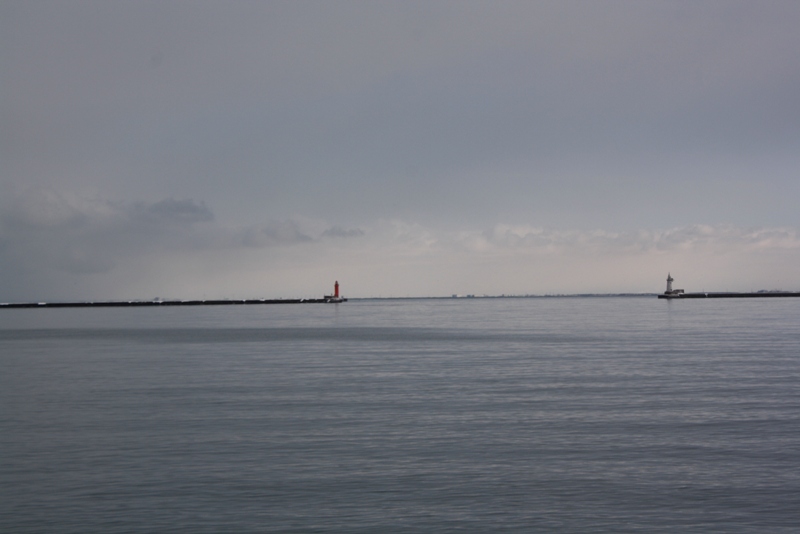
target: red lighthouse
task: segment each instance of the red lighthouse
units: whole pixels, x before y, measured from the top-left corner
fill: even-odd
[[[324,295],[324,302],[331,303],[335,303],[346,302],[347,299],[340,297],[339,286],[338,280],[336,281],[334,287],[334,293],[331,295]]]

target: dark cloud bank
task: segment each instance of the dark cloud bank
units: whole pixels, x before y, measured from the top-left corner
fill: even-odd
[[[244,227],[233,227],[216,224],[213,212],[205,203],[187,199],[168,198],[152,203],[140,201],[130,203],[63,194],[51,189],[32,189],[4,204],[0,213],[0,268],[4,274],[0,287],[1,299],[27,295],[46,296],[34,288],[49,286],[48,280],[57,279],[61,273],[84,277],[96,274],[113,274],[119,265],[143,257],[176,256],[198,252],[207,252],[218,256],[233,255],[242,250],[318,243],[330,239],[352,238],[363,235],[363,231],[333,226],[312,235],[294,220],[270,221],[263,224]]]

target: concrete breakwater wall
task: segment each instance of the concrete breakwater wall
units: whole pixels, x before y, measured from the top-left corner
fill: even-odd
[[[255,299],[233,300],[192,300],[170,301],[111,301],[89,302],[49,302],[27,303],[0,303],[0,309],[41,308],[80,308],[103,307],[152,307],[175,306],[199,306],[222,305],[245,305],[268,304],[314,304],[346,302],[347,299],[339,298],[323,298],[319,299]]]
[[[712,298],[758,298],[781,297],[800,297],[800,292],[763,292],[747,293],[725,292],[700,292],[698,293],[661,294],[657,296],[660,299],[674,299],[678,300],[683,299]]]

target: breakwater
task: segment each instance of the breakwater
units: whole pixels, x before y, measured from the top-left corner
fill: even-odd
[[[782,297],[800,297],[800,292],[788,292],[767,291],[763,292],[740,293],[736,292],[702,292],[690,293],[668,294],[659,294],[658,299],[691,299],[714,298],[759,298]]]
[[[316,299],[254,299],[232,300],[187,300],[147,301],[111,301],[89,302],[48,302],[26,303],[0,303],[0,309],[43,308],[82,308],[105,307],[153,307],[176,306],[202,306],[235,305],[282,304],[321,304],[347,302],[345,298],[326,298]]]

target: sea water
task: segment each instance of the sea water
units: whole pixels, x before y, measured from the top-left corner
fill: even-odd
[[[652,297],[356,300],[341,304],[146,308],[3,310],[0,314],[0,532],[703,532],[797,532],[800,528],[800,299],[765,299],[662,301]]]

